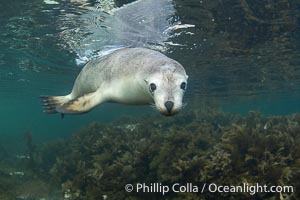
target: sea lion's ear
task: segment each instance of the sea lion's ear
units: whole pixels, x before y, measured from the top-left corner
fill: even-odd
[[[144,80],[148,85],[148,82],[145,78]]]

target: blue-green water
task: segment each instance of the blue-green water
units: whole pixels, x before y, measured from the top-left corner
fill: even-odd
[[[245,114],[253,110],[268,115],[286,115],[300,112],[300,4],[298,0],[257,1],[259,0],[227,1],[189,0],[159,1],[151,4],[157,7],[142,7],[136,12],[127,12],[127,7],[113,15],[106,12],[134,1],[58,0],[54,1],[32,0],[1,0],[0,7],[0,144],[10,151],[19,153],[23,152],[23,135],[26,130],[31,130],[35,142],[67,137],[93,121],[106,123],[129,116],[135,119],[150,115],[162,120],[166,119],[148,106],[127,106],[112,104],[103,104],[86,115],[67,116],[62,120],[59,115],[48,115],[42,112],[39,95],[66,95],[71,89],[74,81],[82,66],[78,61],[93,56],[106,45],[123,45],[144,46],[158,50],[181,63],[185,68],[189,77],[188,89],[185,98],[187,105],[186,110],[194,110],[210,108],[231,113]],[[193,26],[162,33],[166,29],[179,24],[193,25]],[[145,27],[137,22],[144,17],[150,21]]]

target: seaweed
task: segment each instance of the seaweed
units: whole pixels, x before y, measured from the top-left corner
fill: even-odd
[[[57,199],[79,200],[90,199],[254,199],[299,199],[300,194],[298,190],[300,174],[300,141],[299,137],[300,127],[300,114],[285,116],[265,116],[256,112],[250,112],[245,116],[224,113],[213,110],[200,112],[194,109],[174,118],[161,118],[149,117],[139,120],[129,118],[108,124],[92,123],[65,140],[54,141],[36,146],[33,155],[34,171],[27,171],[22,181],[15,176],[13,180],[0,171],[1,186],[10,188],[7,194],[13,196],[19,187],[11,187],[15,185],[25,184],[39,188],[50,196],[51,193],[61,197]],[[163,195],[159,192],[135,192],[127,193],[123,188],[128,184],[144,183],[148,185],[159,183],[170,187],[176,183],[183,185],[190,183],[200,188],[204,184],[231,185],[235,186],[245,184],[251,186],[257,183],[268,186],[277,185],[290,185],[294,187],[294,192],[267,193],[261,192],[253,194],[247,193],[210,193],[207,189],[203,193],[185,192],[179,193],[169,192]],[[38,196],[38,191],[30,190],[33,196]]]
[[[31,131],[27,130],[26,132],[25,130],[24,137],[25,142],[27,149],[27,153],[29,158],[28,167],[33,169],[34,167],[34,160],[33,156],[34,158],[35,147],[37,147],[33,144],[32,139],[32,135]]]
[[[93,123],[80,131],[67,141],[64,146],[65,155],[58,155],[50,171],[55,180],[63,185],[62,189],[64,193],[68,193],[69,199],[100,199],[104,197],[111,199],[205,199],[228,198],[249,199],[252,195],[248,193],[211,193],[207,191],[200,195],[193,193],[168,193],[163,196],[159,193],[125,193],[124,186],[128,183],[160,183],[171,187],[175,183],[192,183],[199,186],[205,183],[211,183],[227,185],[240,185],[244,183],[251,185],[257,183],[270,185],[291,185],[295,188],[299,187],[297,180],[300,175],[299,141],[298,137],[299,129],[299,115],[266,117],[256,112],[251,112],[246,116],[229,114],[213,111],[203,113],[195,110],[186,113],[180,117],[162,120],[156,120],[150,117],[141,121],[127,119],[120,122],[106,125]],[[258,199],[290,198],[296,200],[300,193],[296,191],[292,193],[257,193],[254,197]]]

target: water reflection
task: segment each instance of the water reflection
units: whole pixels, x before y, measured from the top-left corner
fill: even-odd
[[[191,24],[182,25],[175,13],[174,2],[171,0],[158,0],[154,1],[150,0],[139,0],[118,7],[117,6],[114,1],[100,1],[91,8],[85,13],[80,16],[75,16],[69,19],[64,17],[62,19],[62,24],[68,23],[71,21],[76,24],[73,29],[64,25],[62,26],[66,28],[60,33],[63,40],[68,44],[69,48],[77,54],[80,60],[85,62],[94,56],[98,56],[99,52],[104,49],[122,46],[139,47],[146,47],[162,51],[166,51],[168,45],[177,45],[168,40],[177,35],[173,35],[174,30],[190,28],[195,26]],[[185,34],[181,32],[177,34]]]

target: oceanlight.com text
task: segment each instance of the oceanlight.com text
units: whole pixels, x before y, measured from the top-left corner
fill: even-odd
[[[241,185],[233,186],[223,185],[219,185],[212,183],[208,185],[208,191],[212,193],[216,192],[223,193],[248,193],[251,195],[253,195],[257,193],[292,193],[295,191],[294,190],[293,186],[273,186],[261,185],[258,183],[252,184],[244,183]]]
[[[138,183],[134,184],[126,184],[125,189],[126,192],[149,193],[160,193],[164,195],[170,192],[179,193],[202,193],[206,192],[215,193],[247,193],[251,195],[258,193],[294,193],[294,186],[278,186],[260,185],[259,183],[251,184],[247,183],[243,183],[240,185],[233,186],[225,185],[220,185],[213,183],[205,183],[201,185],[197,185],[192,183],[181,184],[179,183],[175,183],[172,185],[165,185],[161,183],[148,183],[150,184],[142,183]]]

